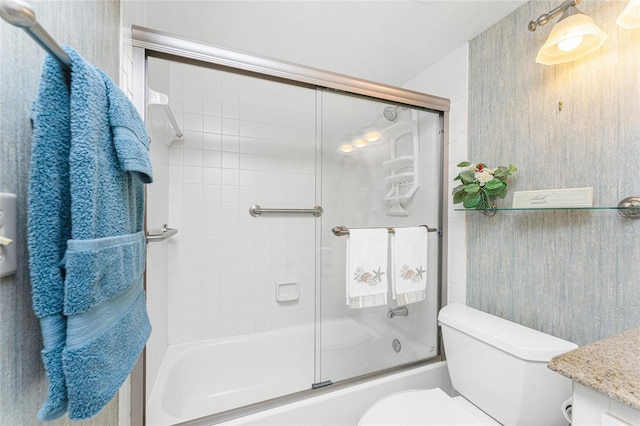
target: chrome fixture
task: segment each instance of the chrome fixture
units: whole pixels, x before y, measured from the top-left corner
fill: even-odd
[[[607,36],[595,23],[591,18],[575,7],[583,0],[566,0],[559,6],[531,21],[528,25],[529,31],[535,31],[538,26],[545,25],[558,15],[563,14],[552,30],[548,38],[537,54],[536,62],[546,65],[553,65],[573,61],[596,51],[606,40]]]
[[[71,70],[71,60],[69,56],[37,21],[35,13],[29,4],[21,0],[2,0],[0,3],[0,15],[4,20],[13,25],[21,28],[35,41],[45,50],[51,55],[67,70]]]
[[[396,120],[397,119],[399,106],[386,106],[383,111],[383,115],[387,120],[392,122]]]
[[[383,110],[383,115],[385,119],[392,122],[396,121],[400,109],[405,110],[408,108],[397,105],[394,106],[390,105],[386,106]]]
[[[316,217],[322,216],[323,210],[321,206],[316,206],[311,209],[293,209],[271,208],[263,208],[256,204],[251,206],[249,209],[250,216],[257,217],[264,213],[269,213],[292,214],[311,214]]]
[[[618,206],[619,210],[618,211],[620,215],[627,218],[640,219],[640,196],[631,196],[625,198],[619,202]]]
[[[561,13],[565,12],[567,10],[571,7],[577,6],[582,0],[567,0],[559,6],[546,13],[542,14],[534,21],[530,21],[528,25],[529,31],[535,31],[538,26],[542,26],[547,24],[550,20],[554,18]]]
[[[174,228],[169,228],[165,223],[162,228],[158,229],[152,230],[147,231],[146,238],[147,243],[163,241],[177,234],[178,230]]]
[[[405,306],[398,306],[400,307],[390,308],[389,309],[387,313],[387,317],[388,319],[392,319],[397,316],[408,316],[409,312],[407,307]]]

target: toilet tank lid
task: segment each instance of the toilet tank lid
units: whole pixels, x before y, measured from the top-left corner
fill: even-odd
[[[457,303],[452,303],[442,308],[438,317],[440,323],[464,333],[524,360],[547,362],[555,356],[579,348],[576,344],[567,341],[524,326]]]

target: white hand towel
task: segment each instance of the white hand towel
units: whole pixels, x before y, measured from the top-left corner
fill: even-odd
[[[404,305],[425,300],[426,281],[427,279],[426,269],[427,263],[427,229],[424,227],[413,227],[411,228],[395,228],[391,238],[391,271],[392,293],[393,299],[397,299],[398,305]]]
[[[347,239],[346,252],[346,302],[350,309],[362,308],[387,304],[388,282],[387,274],[388,250],[388,229],[352,229]]]

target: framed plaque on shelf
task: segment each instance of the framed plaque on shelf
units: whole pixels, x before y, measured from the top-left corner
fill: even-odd
[[[513,208],[581,208],[592,207],[592,201],[593,187],[585,187],[583,188],[551,189],[547,190],[519,191],[514,191]]]

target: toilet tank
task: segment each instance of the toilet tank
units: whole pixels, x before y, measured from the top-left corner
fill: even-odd
[[[554,356],[578,348],[575,344],[460,304],[450,304],[441,309],[438,319],[442,329],[446,357],[452,384],[457,392],[503,425],[567,425],[560,408],[562,403],[572,396],[572,381],[548,369],[547,364]]]

